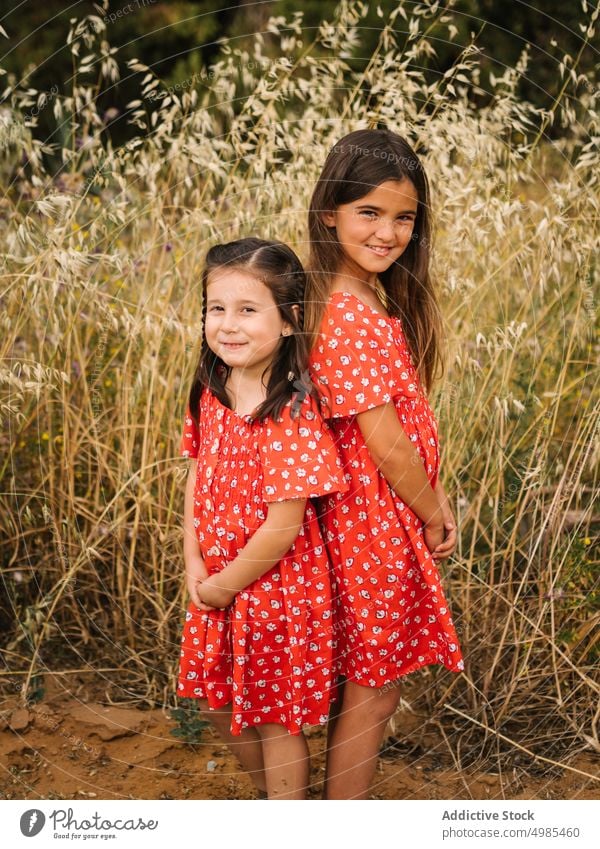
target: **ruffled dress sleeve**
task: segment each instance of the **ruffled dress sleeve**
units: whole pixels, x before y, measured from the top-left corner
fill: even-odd
[[[297,417],[292,417],[290,403],[284,407],[279,421],[266,420],[263,427],[260,456],[263,472],[263,499],[268,503],[327,495],[336,491],[343,492],[349,489],[345,480],[342,466],[331,435],[320,415],[317,402],[309,395],[304,398]]]
[[[352,296],[345,298],[333,298],[328,304],[316,345],[310,356],[310,371],[321,397],[321,413],[326,418],[350,417],[389,402],[398,397],[413,398],[419,394],[416,379],[406,351],[400,350],[394,341],[391,322]]]
[[[185,414],[183,427],[180,442],[179,452],[180,456],[194,459],[198,457],[199,449],[199,430],[197,425],[191,416],[189,406],[187,406]]]

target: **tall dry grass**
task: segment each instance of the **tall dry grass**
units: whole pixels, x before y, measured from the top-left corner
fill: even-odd
[[[335,23],[324,23],[312,43],[304,42],[301,21],[271,23],[280,58],[265,55],[263,38],[256,37],[252,53],[229,46],[213,69],[212,90],[159,96],[162,86],[151,70],[134,61],[129,70],[147,74],[129,117],[140,133],[121,149],[112,149],[96,99],[119,79],[119,67],[101,16],[75,23],[68,37],[75,68],[68,95],[49,94],[66,144],[53,148],[32,138],[42,95],[14,84],[1,114],[3,255],[0,415],[3,423],[1,541],[4,682],[18,682],[26,698],[39,691],[43,670],[92,669],[146,702],[171,702],[183,602],[181,528],[185,463],[175,456],[191,367],[198,351],[199,271],[209,244],[251,234],[283,239],[306,257],[306,213],[310,192],[329,147],[349,130],[381,121],[410,139],[423,156],[432,183],[437,227],[434,260],[448,332],[448,369],[432,400],[439,416],[444,448],[443,477],[461,523],[460,549],[446,572],[448,589],[466,656],[466,675],[457,677],[432,669],[420,673],[424,700],[458,764],[484,762],[494,753],[521,753],[543,764],[600,748],[598,561],[592,553],[598,530],[593,501],[598,469],[597,313],[598,88],[578,75],[575,58],[565,58],[563,93],[545,114],[516,97],[517,80],[527,72],[527,57],[488,84],[483,80],[476,45],[465,48],[457,64],[433,85],[426,84],[419,62],[435,48],[427,36],[444,13],[434,5],[399,4],[363,74],[352,73],[344,58],[360,39],[361,5],[341,3]],[[489,105],[476,107],[468,96],[489,91]],[[47,170],[48,154],[61,156],[59,174]],[[562,126],[561,140],[548,143],[546,129]],[[450,39],[453,14],[445,13]]]

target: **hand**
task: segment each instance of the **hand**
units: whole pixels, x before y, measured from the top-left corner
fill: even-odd
[[[439,561],[446,559],[454,553],[457,543],[457,530],[455,521],[453,516],[450,512],[449,518],[445,518],[444,523],[445,537],[442,543],[435,548],[432,552],[432,556],[434,560]]]
[[[201,610],[208,610],[213,609],[203,603],[198,593],[198,590],[202,582],[206,580],[209,576],[203,559],[199,554],[186,558],[185,565],[187,591],[193,604]]]
[[[200,583],[197,590],[201,603],[208,606],[213,609],[215,608],[222,609],[228,607],[235,597],[235,592],[220,585],[220,577],[218,573],[209,577]]]
[[[457,525],[447,497],[442,485],[439,481],[436,490],[440,503],[443,519],[443,525],[445,534],[443,542],[431,551],[434,561],[440,561],[446,559],[452,555],[456,549],[457,541]]]
[[[444,542],[445,533],[443,524],[433,524],[425,524],[423,531],[425,543],[431,554]]]

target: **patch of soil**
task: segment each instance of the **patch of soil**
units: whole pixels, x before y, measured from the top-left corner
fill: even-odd
[[[150,710],[106,704],[97,693],[92,699],[93,687],[82,685],[80,697],[57,686],[47,689],[44,701],[24,708],[13,694],[0,703],[0,799],[189,799],[255,799],[254,786],[210,727],[202,731],[202,742],[193,745],[181,742],[170,733],[176,725],[168,710]],[[378,764],[372,790],[373,799],[600,799],[600,781],[565,769],[553,769],[552,774],[536,775],[518,766],[506,773],[456,770],[443,741],[433,738],[427,748],[411,744],[411,734],[424,719],[402,709],[394,719],[394,734],[387,741]],[[312,767],[310,798],[321,798],[324,769],[325,729],[320,728],[308,730]],[[597,777],[597,758],[584,754],[568,762],[570,767]]]

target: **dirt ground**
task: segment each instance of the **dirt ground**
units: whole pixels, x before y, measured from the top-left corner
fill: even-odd
[[[250,780],[240,771],[237,762],[209,727],[203,731],[200,744],[183,743],[169,732],[177,726],[168,710],[148,710],[109,704],[99,691],[93,695],[89,684],[71,682],[68,691],[56,684],[46,690],[44,700],[25,709],[14,694],[0,699],[0,799],[253,799],[255,794]],[[515,765],[508,773],[456,770],[447,749],[432,741],[431,749],[410,744],[411,732],[424,720],[407,710],[400,711],[378,767],[371,799],[600,799],[600,781],[566,769],[554,770],[552,776],[534,775]],[[309,798],[320,799],[324,772],[325,730],[309,730],[313,783]],[[591,776],[599,776],[597,756],[584,754],[569,762],[569,766]]]

